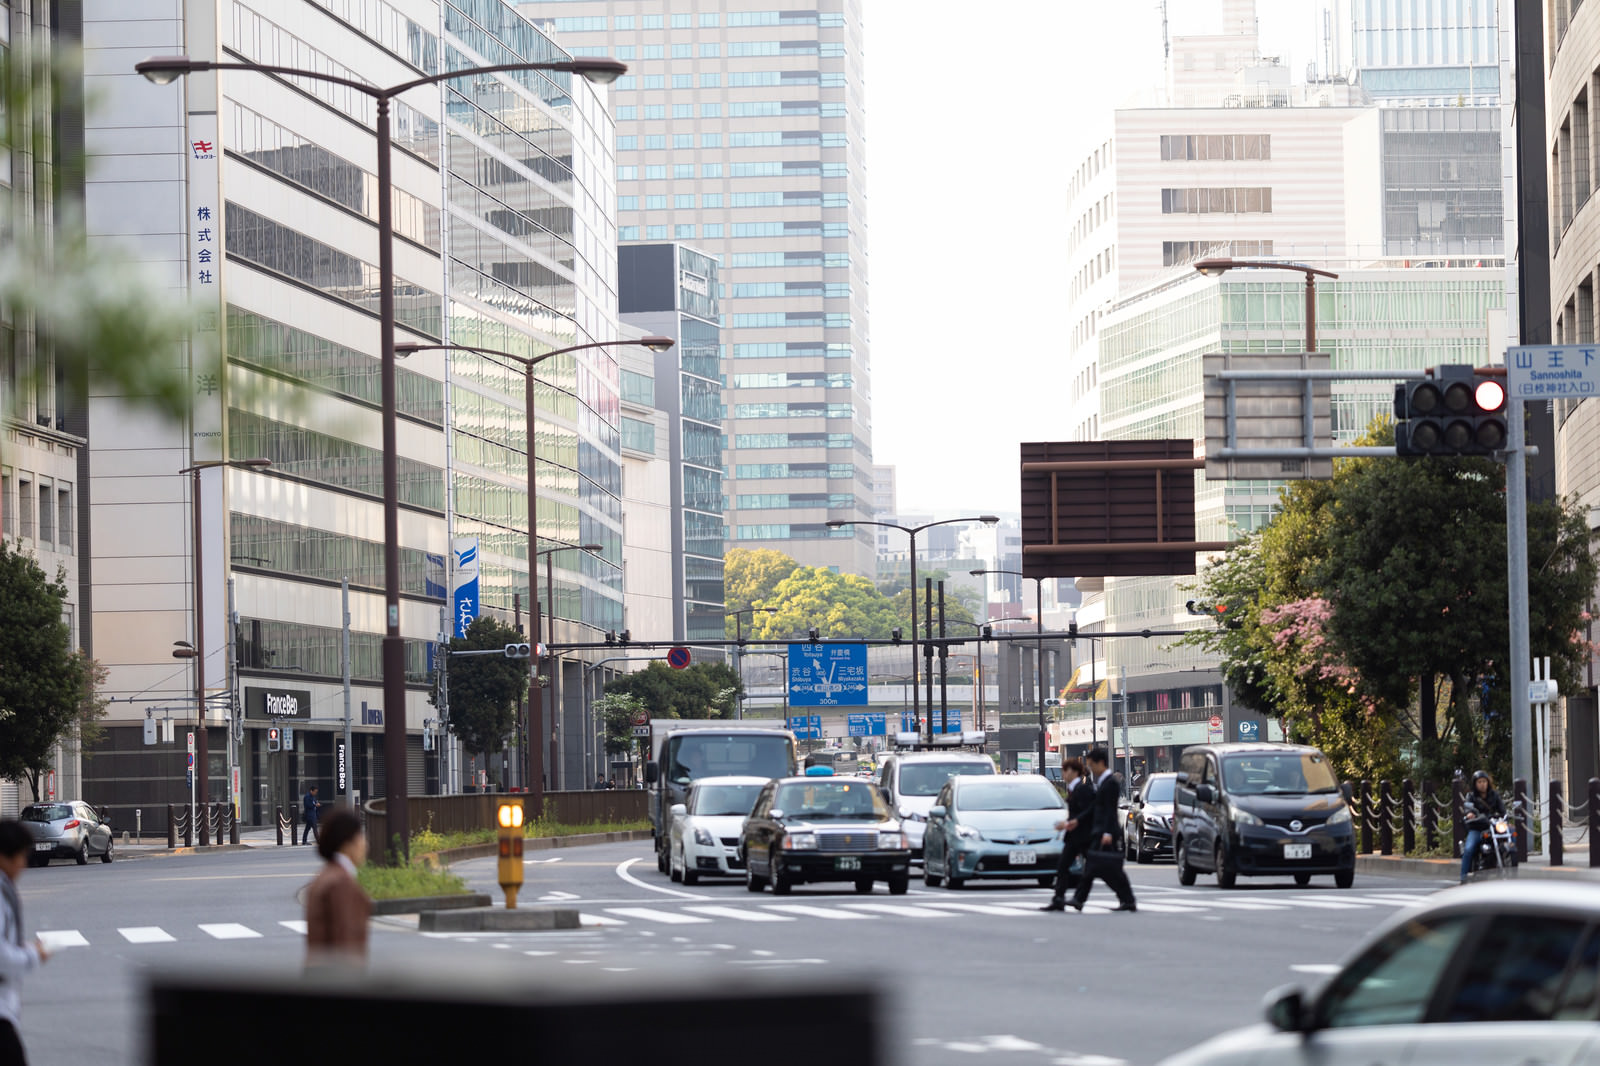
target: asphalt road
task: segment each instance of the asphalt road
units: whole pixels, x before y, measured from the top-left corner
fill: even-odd
[[[1110,913],[1111,895],[1098,885],[1087,913],[1040,914],[1048,893],[1033,886],[979,885],[956,891],[914,885],[907,896],[857,896],[849,886],[798,886],[788,898],[750,894],[739,881],[677,886],[656,872],[647,842],[535,852],[527,861],[522,904],[575,906],[584,918],[580,931],[523,934],[421,935],[403,918],[375,924],[372,966],[471,963],[488,957],[547,977],[584,968],[591,981],[693,980],[695,975],[862,974],[889,994],[886,1046],[895,1062],[911,1066],[971,1065],[974,1054],[1000,1055],[1008,1066],[1112,1066],[1152,1062],[1217,1032],[1257,1020],[1262,995],[1285,982],[1313,983],[1383,917],[1445,883],[1364,876],[1347,892],[1322,879],[1301,890],[1286,882],[1246,882],[1226,893],[1208,882],[1181,889],[1171,865],[1129,866],[1141,906],[1138,914]],[[61,946],[55,959],[24,983],[24,1034],[34,1066],[92,1066],[138,1062],[143,977],[151,968],[201,966],[294,974],[304,958],[297,892],[317,870],[313,849],[287,847],[28,870],[21,884],[27,924]],[[492,859],[458,864],[457,871],[499,900]]]

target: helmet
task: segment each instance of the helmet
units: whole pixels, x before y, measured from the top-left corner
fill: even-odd
[[[1492,781],[1489,774],[1484,770],[1481,769],[1474,772],[1472,778],[1475,788],[1475,784],[1479,779],[1493,782]]]

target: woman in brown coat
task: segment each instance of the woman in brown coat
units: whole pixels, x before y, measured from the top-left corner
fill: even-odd
[[[305,897],[307,928],[307,965],[361,965],[366,961],[371,902],[357,880],[357,870],[367,857],[367,841],[357,818],[351,811],[340,809],[321,824],[316,847],[327,863],[308,888]]]

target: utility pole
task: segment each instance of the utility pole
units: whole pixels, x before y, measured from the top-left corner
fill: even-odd
[[[349,607],[349,586],[347,577],[341,579],[342,614],[341,641],[341,671],[343,691],[343,751],[342,764],[335,767],[335,773],[343,779],[339,783],[342,787],[347,802],[354,808],[353,791],[350,787],[351,769],[353,765],[351,711],[352,694],[351,688],[350,639],[351,617]]]

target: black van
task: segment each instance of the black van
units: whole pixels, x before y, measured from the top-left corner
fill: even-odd
[[[1214,873],[1221,888],[1233,887],[1237,876],[1292,876],[1298,885],[1307,885],[1313,875],[1332,875],[1338,888],[1350,888],[1355,878],[1355,842],[1351,815],[1330,765],[1319,750],[1309,746],[1263,743],[1232,743],[1186,747],[1179,763],[1174,799],[1174,850],[1181,885],[1193,885],[1199,872]]]

